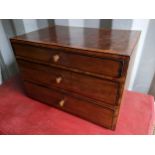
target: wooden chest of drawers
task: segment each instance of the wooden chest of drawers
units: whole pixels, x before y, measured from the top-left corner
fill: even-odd
[[[32,98],[48,104],[60,109],[68,112],[107,128],[111,129],[115,129],[120,107],[122,95],[127,74],[127,71],[130,57],[137,43],[140,33],[139,31],[116,30],[109,30],[90,28],[67,27],[63,26],[54,26],[11,38],[11,42],[17,61],[24,84],[27,95]]]

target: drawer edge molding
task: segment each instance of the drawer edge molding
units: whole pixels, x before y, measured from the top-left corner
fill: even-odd
[[[126,80],[124,79],[126,78],[122,77],[117,78],[103,75],[93,73],[79,70],[74,68],[75,69],[71,68],[70,68],[63,66],[51,64],[44,62],[28,58],[27,58],[20,56],[16,56],[17,61],[20,60],[26,61],[30,62],[44,65],[53,67],[62,69],[67,70],[78,73],[83,74],[84,74],[95,77],[108,80],[113,81],[119,82],[123,82]],[[123,68],[122,70],[124,71]],[[124,65],[124,62],[123,63]]]

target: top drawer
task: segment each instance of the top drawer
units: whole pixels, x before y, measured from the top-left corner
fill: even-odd
[[[102,58],[84,55],[82,54],[77,54],[69,52],[62,51],[53,49],[49,49],[41,47],[36,47],[28,45],[17,44],[13,44],[14,51],[17,56],[23,56],[21,57],[29,58],[35,60],[40,60],[40,61],[60,67],[66,67],[70,69],[79,70],[83,72],[87,72],[101,75],[106,76],[112,77],[116,77],[116,78],[121,76],[123,67],[123,60],[112,59],[108,58]]]
[[[31,58],[29,59],[39,60],[44,62],[48,62],[50,60],[51,56],[51,51],[50,49],[46,49],[38,47],[36,47],[28,45],[22,44],[12,43],[12,45],[15,55],[24,57],[25,58]]]

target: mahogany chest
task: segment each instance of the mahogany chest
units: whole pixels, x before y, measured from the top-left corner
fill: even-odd
[[[129,61],[132,53],[137,43],[140,33],[139,31],[121,30],[114,30],[90,28],[71,27],[59,26],[52,26],[47,28],[46,28],[19,36],[10,39],[16,58],[27,95],[32,98],[85,119],[109,129],[115,129],[119,113],[123,91],[126,79]]]

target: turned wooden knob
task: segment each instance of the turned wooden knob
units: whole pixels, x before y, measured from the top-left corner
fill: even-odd
[[[62,77],[57,77],[56,80],[57,85],[58,84],[62,81]]]
[[[58,62],[58,61],[60,58],[61,57],[57,54],[53,56],[53,60],[54,62]]]
[[[63,100],[60,101],[59,104],[62,108],[63,107],[65,102],[64,98]]]

